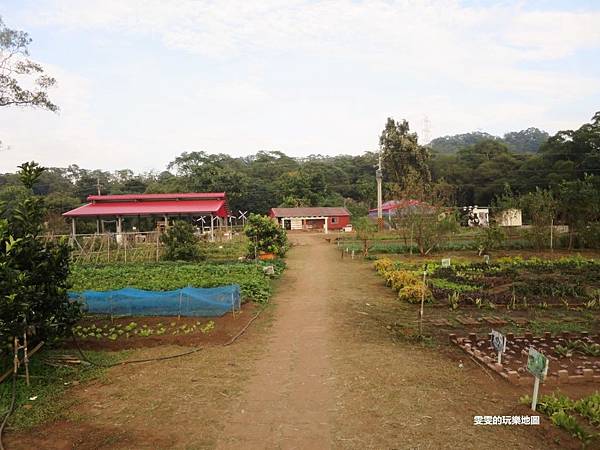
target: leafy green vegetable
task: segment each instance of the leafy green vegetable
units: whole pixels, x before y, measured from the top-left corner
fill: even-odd
[[[104,291],[124,288],[129,286],[141,289],[159,291],[179,289],[188,286],[203,288],[216,287],[231,284],[240,284],[243,298],[262,303],[268,301],[271,294],[270,278],[263,273],[263,265],[243,262],[224,264],[207,264],[161,262],[156,263],[100,265],[96,266],[80,265],[74,266],[70,278],[74,291],[93,290]],[[284,266],[283,262],[269,262],[275,266],[276,274],[280,274]]]

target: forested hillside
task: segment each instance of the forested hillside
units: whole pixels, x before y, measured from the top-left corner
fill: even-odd
[[[273,206],[318,206],[345,205],[356,215],[365,214],[376,202],[375,168],[379,155],[369,152],[356,156],[345,155],[331,156],[316,155],[304,158],[293,158],[280,151],[262,151],[246,157],[235,158],[225,154],[210,154],[204,151],[181,152],[162,172],[135,173],[128,169],[112,172],[73,166],[47,169],[35,187],[35,193],[46,196],[53,217],[49,220],[58,220],[59,214],[83,203],[88,195],[100,192],[104,194],[203,191],[227,191],[232,211],[243,210],[265,213]],[[600,172],[600,112],[590,122],[575,130],[562,131],[546,140],[537,153],[532,153],[529,147],[520,147],[521,151],[515,151],[515,146],[534,141],[541,132],[532,128],[515,137],[508,133],[503,140],[481,134],[482,139],[475,143],[465,137],[460,149],[453,153],[438,153],[418,144],[416,134],[410,133],[407,122],[397,123],[390,119],[379,141],[384,151],[384,196],[386,200],[397,195],[399,180],[415,177],[425,182],[444,183],[453,193],[449,202],[458,205],[488,205],[508,189],[517,194],[534,191],[536,187],[557,189],[562,181],[582,180],[587,173],[597,179]],[[8,203],[9,207],[25,194],[14,174],[0,175],[0,200]],[[528,141],[522,136],[533,136]],[[403,143],[395,147],[394,141]]]
[[[503,144],[510,150],[516,153],[536,153],[540,148],[549,138],[549,134],[534,127],[516,132],[505,133],[503,137],[495,136],[485,132],[474,132],[440,137],[431,141],[428,146],[433,150],[439,153],[454,153],[466,147],[485,141],[495,141]]]

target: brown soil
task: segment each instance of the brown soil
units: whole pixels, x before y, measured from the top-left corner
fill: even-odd
[[[8,449],[48,448],[123,449],[166,448],[189,449],[216,448],[300,448],[307,449],[336,448],[363,449],[406,448],[434,449],[579,448],[580,444],[542,418],[541,426],[473,426],[473,415],[528,415],[531,411],[517,403],[520,396],[529,393],[530,389],[516,387],[486,373],[459,350],[439,343],[425,346],[400,338],[392,324],[400,321],[406,329],[415,328],[415,305],[401,304],[367,263],[340,258],[333,244],[327,244],[322,235],[293,235],[298,244],[289,254],[288,269],[280,281],[273,303],[233,347],[207,346],[203,352],[174,360],[115,367],[103,379],[70,389],[69,393],[78,402],[57,421],[26,433],[9,433],[6,440]],[[135,357],[154,357],[181,352],[181,348],[170,345],[135,350]]]
[[[126,326],[134,320],[140,328],[144,324],[154,328],[160,323],[169,329],[165,334],[143,337],[132,334],[128,339],[123,336],[114,341],[106,338],[98,339],[92,337],[78,338],[79,346],[85,350],[104,350],[111,351],[167,345],[193,346],[221,345],[227,342],[241,330],[257,311],[259,306],[253,303],[242,304],[242,310],[219,317],[123,317],[111,319],[106,317],[97,316],[84,319],[79,325],[87,327],[94,323],[99,328],[106,324],[110,327],[120,324]],[[173,335],[172,331],[183,325],[193,326],[199,322],[205,324],[210,321],[214,322],[214,329],[204,334],[198,330],[188,334],[181,334]]]

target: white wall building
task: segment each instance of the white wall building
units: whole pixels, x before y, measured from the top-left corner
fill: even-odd
[[[499,226],[510,227],[518,227],[522,226],[522,212],[520,209],[512,208],[504,210],[499,213],[497,222]]]

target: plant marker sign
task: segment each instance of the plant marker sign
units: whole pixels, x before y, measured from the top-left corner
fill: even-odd
[[[496,330],[491,330],[491,344],[497,353],[497,362],[501,365],[501,359],[502,353],[506,352],[506,345],[507,341],[505,336]]]
[[[451,265],[451,259],[449,258],[443,258],[441,261],[441,267],[446,268],[450,267]]]
[[[536,410],[537,400],[540,380],[544,379],[548,370],[548,360],[546,356],[532,347],[530,347],[529,350],[527,364],[527,369],[535,378],[531,409],[534,411]]]

